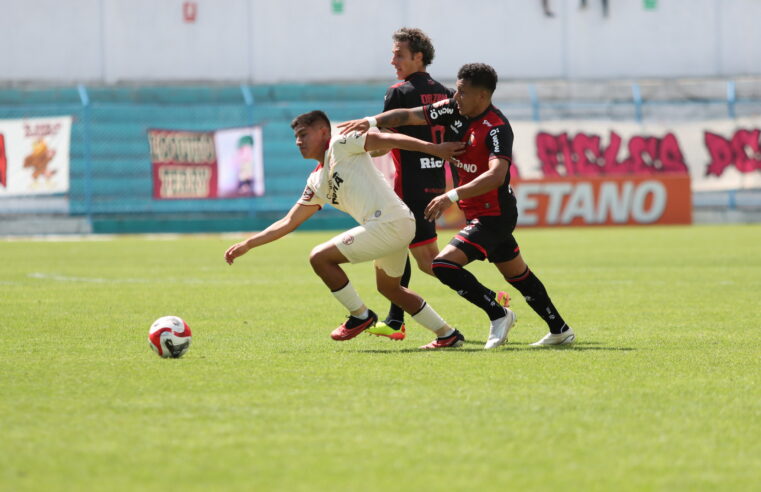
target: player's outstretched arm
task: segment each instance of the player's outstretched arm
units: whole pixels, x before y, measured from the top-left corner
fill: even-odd
[[[295,204],[289,212],[281,219],[273,223],[264,230],[253,235],[249,238],[233,245],[225,252],[224,256],[227,263],[232,265],[235,259],[245,254],[250,250],[254,248],[274,241],[286,235],[294,230],[320,209],[319,205],[309,205]]]
[[[424,125],[428,124],[425,118],[422,106],[415,108],[403,108],[391,110],[382,113],[375,116],[340,123],[337,125],[341,134],[347,134],[353,131],[357,131],[361,133],[365,133],[373,126],[380,128],[394,128],[399,126],[418,125]],[[371,124],[371,120],[374,120],[375,124]]]
[[[436,144],[398,133],[391,133],[369,132],[365,139],[365,150],[369,152],[386,151],[392,149],[399,149],[424,153],[438,157],[446,160],[450,160],[463,153],[465,149],[465,143],[461,142],[447,142]]]

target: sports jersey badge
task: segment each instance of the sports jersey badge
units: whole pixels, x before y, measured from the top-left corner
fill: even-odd
[[[315,194],[313,190],[308,186],[306,186],[302,194],[302,200],[307,201],[311,201]]]

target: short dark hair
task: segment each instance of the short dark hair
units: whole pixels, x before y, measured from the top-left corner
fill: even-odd
[[[470,63],[462,66],[458,72],[457,79],[468,81],[471,85],[489,90],[492,94],[495,91],[498,80],[497,72],[489,65],[481,63]]]
[[[295,117],[291,123],[291,128],[294,129],[298,126],[305,126],[309,127],[319,123],[323,123],[330,129],[330,122],[328,118],[324,112],[319,110],[315,110],[310,112],[304,113]]]
[[[403,27],[393,33],[392,38],[394,42],[407,42],[410,50],[413,55],[416,53],[422,53],[423,57],[423,64],[427,67],[433,60],[436,53],[431,40],[421,29]]]

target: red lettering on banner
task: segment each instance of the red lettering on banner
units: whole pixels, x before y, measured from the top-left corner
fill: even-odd
[[[7,187],[7,160],[6,156],[5,147],[4,134],[0,133],[0,186]]]
[[[614,131],[610,131],[608,147],[601,146],[601,136],[592,134],[578,133],[571,137],[566,133],[555,135],[544,132],[538,133],[536,139],[537,155],[540,161],[543,174],[548,177],[569,176],[593,176],[623,174],[630,174],[687,173],[688,169],[675,134],[669,133],[662,137],[646,136],[635,136],[630,138],[627,145],[628,155],[620,162],[617,157],[622,144],[622,138]]]
[[[720,135],[708,131],[704,131],[704,143],[710,155],[711,160],[706,169],[706,176],[721,176],[728,167],[733,166],[741,173],[745,174],[761,169],[761,130],[757,129],[753,130],[740,129],[735,132],[731,139],[727,139]]]
[[[49,123],[35,123],[34,126],[24,122],[24,134],[26,138],[38,137],[40,138],[52,135],[57,135],[62,128],[62,123],[57,123],[53,124]]]

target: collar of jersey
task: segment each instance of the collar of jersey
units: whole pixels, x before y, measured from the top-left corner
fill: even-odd
[[[417,76],[422,76],[420,75],[427,76],[428,74],[428,72],[422,71],[418,71],[420,72],[415,72],[409,75],[405,78],[405,81],[409,81],[410,80],[414,77]]]
[[[493,104],[490,104],[483,112],[478,115],[474,117],[466,119],[470,122],[479,119],[494,108]]]

